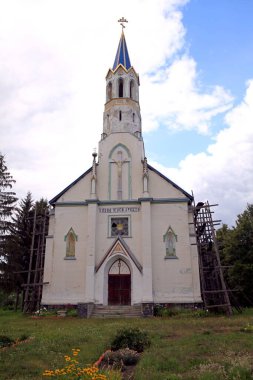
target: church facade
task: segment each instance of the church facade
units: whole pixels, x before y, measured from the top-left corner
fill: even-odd
[[[82,305],[89,317],[95,305],[141,305],[144,314],[152,314],[154,304],[162,304],[193,305],[201,302],[198,257],[193,224],[192,204],[193,197],[147,163],[143,144],[139,98],[139,77],[131,64],[123,30],[113,66],[108,72],[106,78],[106,100],[103,119],[103,130],[99,144],[98,154],[94,153],[92,166],[71,184],[50,201],[52,208],[46,246],[42,303],[47,306]]]

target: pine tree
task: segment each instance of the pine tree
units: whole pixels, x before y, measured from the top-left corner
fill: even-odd
[[[29,264],[30,250],[32,234],[32,229],[33,203],[31,193],[28,192],[27,197],[20,201],[19,205],[16,207],[14,216],[11,218],[11,222],[9,225],[9,230],[4,239],[3,259],[0,265],[1,273],[2,287],[8,292],[14,291],[20,293],[22,289],[22,285],[25,281],[27,274],[23,271],[26,271]]]
[[[9,172],[5,162],[4,156],[0,152],[0,284],[3,289],[9,289],[9,281],[6,277],[7,263],[7,253],[13,246],[13,242],[11,238],[11,232],[12,222],[11,218],[17,199],[14,192],[10,191],[15,181],[12,176]]]
[[[14,209],[17,199],[14,192],[10,191],[13,185],[16,181],[14,180],[7,167],[3,156],[0,152],[0,235],[1,241],[3,235],[7,232],[9,227],[11,223],[10,218]],[[1,250],[0,253],[1,255]]]

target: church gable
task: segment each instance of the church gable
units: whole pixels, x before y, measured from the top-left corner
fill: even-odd
[[[52,205],[53,205],[57,202],[72,202],[83,201],[88,198],[89,198],[90,192],[90,178],[89,174],[93,168],[89,168],[88,170],[79,177],[52,199],[48,202]]]
[[[110,257],[118,255],[123,255],[121,256],[126,257],[132,261],[140,272],[142,272],[142,266],[131,250],[125,242],[121,236],[118,236],[100,262],[96,267],[94,272],[98,272],[101,267],[105,261],[109,259]]]
[[[113,67],[108,71],[105,88],[106,99],[104,108],[102,133],[97,152],[93,152],[92,167],[74,181],[51,200],[50,204],[56,207],[50,214],[50,226],[46,244],[44,282],[42,304],[55,306],[74,305],[89,318],[93,306],[103,312],[103,307],[109,305],[142,307],[142,316],[152,315],[154,303],[194,304],[201,301],[199,282],[198,257],[193,223],[194,217],[191,205],[193,197],[164,175],[148,164],[142,134],[142,123],[139,99],[139,78],[130,62],[123,30],[125,19],[121,17],[122,32],[119,45]]]
[[[148,164],[149,174],[149,192],[151,197],[156,198],[172,198],[187,199],[190,203],[193,199],[193,197],[188,193],[156,169],[149,165]]]

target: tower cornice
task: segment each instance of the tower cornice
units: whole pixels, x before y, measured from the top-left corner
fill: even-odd
[[[115,75],[120,68],[122,68],[126,74],[128,74],[132,71],[135,75],[138,80],[138,85],[140,85],[139,76],[135,70],[133,66],[132,66],[128,69],[127,69],[121,64],[120,64],[114,69],[116,70],[114,70],[110,68],[107,73],[106,77],[106,81],[107,80],[110,74]]]
[[[135,107],[139,107],[139,102],[130,98],[114,98],[105,103],[105,111],[106,111],[110,108],[114,106],[126,106]]]

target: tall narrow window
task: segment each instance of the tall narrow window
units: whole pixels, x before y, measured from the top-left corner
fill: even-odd
[[[134,112],[132,116],[133,122],[135,122],[135,114]]]
[[[124,91],[123,79],[121,77],[118,82],[118,93],[119,97],[123,97]]]
[[[72,228],[71,227],[67,234],[64,238],[64,239],[66,242],[66,258],[75,258],[75,247],[77,239],[77,236]]]
[[[122,119],[122,111],[119,111],[119,121],[123,120]]]
[[[112,84],[110,81],[107,87],[107,101],[108,101],[112,99]]]
[[[133,99],[134,99],[134,82],[135,81],[131,80],[130,85],[130,98]]]

